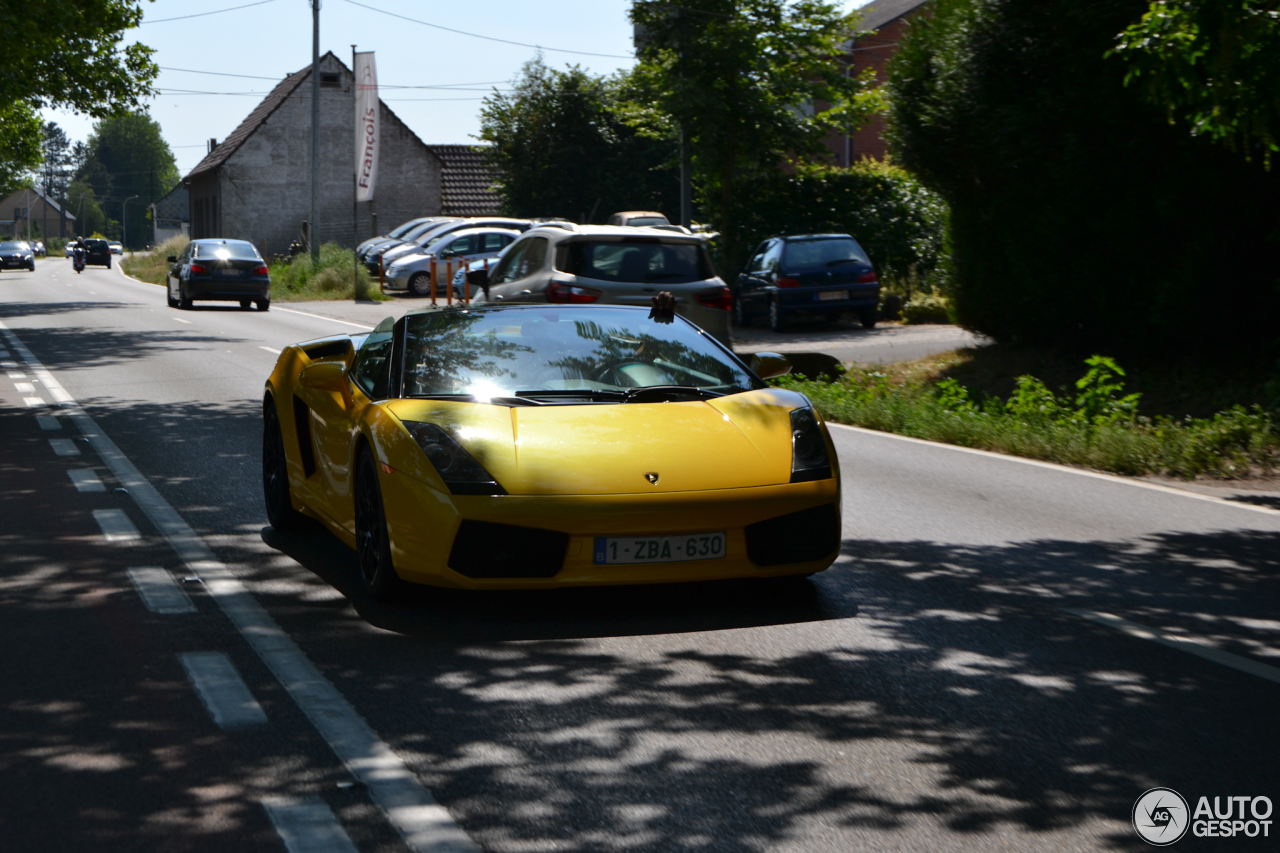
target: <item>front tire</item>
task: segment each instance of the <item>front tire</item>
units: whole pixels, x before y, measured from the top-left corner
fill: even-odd
[[[262,457],[264,498],[269,522],[274,529],[285,531],[296,528],[304,516],[293,507],[289,483],[287,462],[280,423],[274,402],[269,399],[264,408],[263,444]]]
[[[392,597],[398,590],[402,582],[393,568],[391,550],[375,460],[372,451],[366,446],[360,452],[356,468],[355,499],[355,525],[359,579],[366,592],[375,600],[384,601]]]
[[[430,274],[422,271],[413,275],[410,279],[408,285],[411,292],[415,295],[421,297],[425,297],[430,296],[431,292],[430,283]]]
[[[166,282],[166,299],[168,307],[173,308],[179,307],[179,303],[177,299],[174,298],[168,285]]]
[[[775,296],[770,302],[769,309],[769,324],[772,331],[777,332],[785,332],[787,329],[787,319],[785,314],[781,307],[779,299]]]
[[[182,310],[191,310],[193,306],[193,302],[182,283],[180,281],[179,286],[179,308]]]

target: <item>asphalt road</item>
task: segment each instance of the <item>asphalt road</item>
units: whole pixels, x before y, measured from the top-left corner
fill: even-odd
[[[1280,802],[1276,710],[1280,695],[1280,512],[1248,504],[845,428],[833,428],[845,475],[844,557],[830,570],[797,587],[728,584],[483,595],[421,590],[392,605],[373,605],[354,591],[352,553],[318,527],[286,536],[266,527],[259,487],[260,387],[282,345],[359,327],[278,304],[268,314],[201,305],[188,313],[166,308],[162,290],[95,267],[77,277],[63,260],[47,260],[32,274],[0,274],[0,358],[8,378],[0,381],[0,660],[0,837],[10,850],[284,850],[405,850],[404,826],[430,824],[415,841],[449,836],[450,820],[484,851],[1145,850],[1129,823],[1134,800],[1149,787],[1170,786],[1188,799],[1263,795]],[[148,610],[128,569],[163,568],[190,602],[190,613]],[[220,652],[251,698],[218,692],[228,679],[196,678],[183,654]],[[1178,849],[1276,849],[1274,839],[1188,837]],[[380,784],[435,797],[398,809]],[[78,491],[68,470],[88,469],[103,491]],[[210,707],[248,720],[223,730]],[[161,527],[156,501],[177,513]]]

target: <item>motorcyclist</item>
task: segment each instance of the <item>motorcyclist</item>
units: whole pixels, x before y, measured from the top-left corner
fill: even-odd
[[[87,256],[87,247],[82,236],[77,236],[72,249],[73,267],[78,273],[84,268]]]

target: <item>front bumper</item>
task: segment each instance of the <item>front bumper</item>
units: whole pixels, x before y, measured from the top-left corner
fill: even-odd
[[[474,589],[521,589],[665,583],[808,574],[828,568],[838,555],[838,546],[820,558],[760,567],[748,556],[747,526],[823,505],[834,505],[838,517],[841,496],[838,479],[739,489],[651,494],[560,496],[447,496],[400,471],[379,475],[397,573],[406,581],[437,586]],[[451,548],[464,519],[568,533],[568,544],[562,566],[553,577],[467,577],[449,566]],[[726,555],[719,559],[666,563],[597,565],[594,561],[594,539],[599,536],[688,535],[717,531],[727,533]]]

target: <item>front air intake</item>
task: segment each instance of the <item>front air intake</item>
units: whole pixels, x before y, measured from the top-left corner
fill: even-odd
[[[836,505],[832,503],[776,517],[749,525],[744,529],[749,559],[760,567],[815,561],[826,557],[840,546],[840,521]]]
[[[449,567],[464,576],[479,579],[524,578],[551,578],[561,570],[567,550],[569,535],[561,532],[535,528],[471,520],[462,520],[449,557]]]

